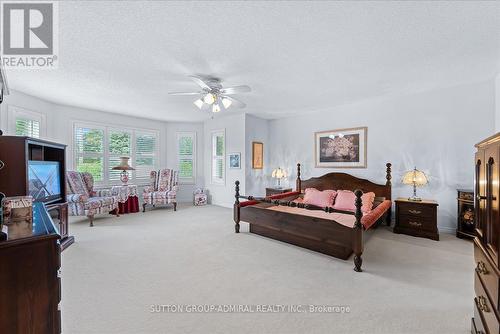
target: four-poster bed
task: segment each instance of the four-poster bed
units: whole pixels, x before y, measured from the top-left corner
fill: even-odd
[[[333,172],[306,180],[301,180],[300,164],[297,164],[297,171],[296,190],[292,192],[261,198],[250,196],[241,196],[239,192],[239,181],[235,181],[235,199],[234,210],[235,232],[239,233],[241,221],[249,223],[250,232],[306,248],[346,260],[354,253],[354,270],[360,272],[362,264],[363,242],[363,231],[384,221],[389,225],[391,217],[391,163],[386,163],[386,184],[379,184],[344,173]],[[355,195],[353,212],[334,209],[333,205],[324,207],[303,203],[300,198],[302,193],[307,188],[314,188],[320,191],[327,190],[353,190]],[[374,207],[368,212],[362,213],[362,195],[368,192],[373,192],[376,197]],[[247,201],[240,202],[240,198]]]

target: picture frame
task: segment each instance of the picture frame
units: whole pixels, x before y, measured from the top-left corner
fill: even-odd
[[[252,169],[263,169],[263,158],[264,153],[263,148],[263,143],[261,142],[252,142]]]
[[[241,153],[239,152],[229,153],[229,168],[232,169],[241,169]]]
[[[320,168],[367,168],[367,127],[359,127],[355,128],[349,128],[332,130],[317,132],[314,135],[315,149],[315,167]]]

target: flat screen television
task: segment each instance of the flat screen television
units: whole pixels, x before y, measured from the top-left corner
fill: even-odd
[[[60,164],[59,162],[51,161],[40,161],[28,160],[28,167],[29,195],[32,196],[34,201],[49,203],[57,201],[62,199],[61,183]]]

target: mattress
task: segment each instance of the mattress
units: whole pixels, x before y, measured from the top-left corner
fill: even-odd
[[[270,206],[265,209],[306,216],[328,220],[331,220],[350,228],[354,228],[355,216],[348,214],[335,212],[331,213],[327,213],[319,210],[308,210],[303,208],[283,206]],[[374,225],[384,214],[388,210],[391,208],[391,201],[385,200],[370,212],[363,215],[361,222],[365,229],[367,229]]]

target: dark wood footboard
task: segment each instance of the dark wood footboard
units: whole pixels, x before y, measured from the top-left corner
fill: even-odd
[[[283,212],[275,211],[252,205],[246,207],[240,208],[240,220],[249,223],[250,232],[274,239],[292,244],[342,259],[347,260],[353,252],[353,240],[356,236],[355,229],[327,220]]]

